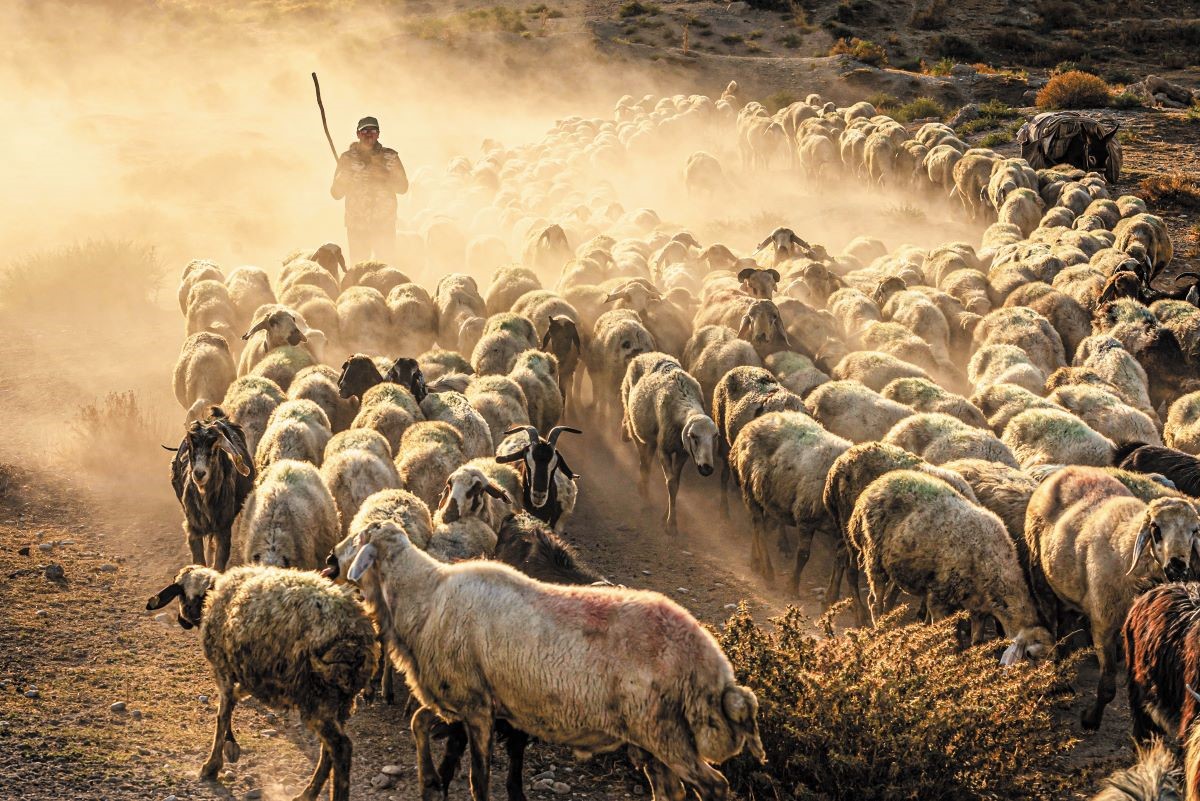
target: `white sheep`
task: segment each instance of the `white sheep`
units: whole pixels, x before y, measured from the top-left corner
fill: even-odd
[[[245,434],[248,453],[255,453],[268,421],[275,408],[286,400],[286,396],[279,386],[272,381],[260,376],[252,375],[237,378],[228,388],[220,405],[225,411],[231,420],[242,428]]]
[[[291,459],[308,462],[320,468],[325,448],[332,434],[328,418],[323,410],[314,402],[306,399],[286,400],[275,408],[268,419],[266,427],[255,449],[255,463],[260,475],[264,474],[268,466],[277,461]]]
[[[831,433],[857,443],[882,439],[897,422],[914,414],[914,410],[907,406],[888,399],[857,381],[829,381],[815,388],[805,399],[805,406],[809,414]]]
[[[642,322],[637,313],[627,309],[617,309],[603,313],[596,322],[593,336],[585,351],[585,362],[592,380],[594,391],[593,402],[598,419],[602,423],[611,418],[611,413],[620,403],[620,386],[629,362],[638,355],[656,350],[654,339]]]
[[[236,378],[236,370],[228,343],[223,336],[209,332],[199,332],[188,337],[181,348],[174,370],[173,383],[176,398],[187,411],[185,422],[203,418],[207,407],[221,402],[230,386]]]
[[[756,723],[757,702],[753,692],[736,684],[731,667],[715,640],[686,610],[657,593],[606,587],[566,587],[540,583],[501,563],[472,561],[446,566],[414,546],[403,528],[391,523],[357,529],[337,547],[335,574],[360,584],[368,609],[386,623],[381,634],[422,707],[412,720],[418,755],[418,785],[436,787],[428,737],[436,714],[466,724],[472,756],[471,793],[482,800],[487,794],[492,730],[498,708],[511,725],[543,741],[570,743],[580,755],[612,750],[628,743],[639,760],[654,761],[649,773],[656,796],[666,797],[682,780],[706,797],[722,797],[729,791],[725,779],[708,764],[724,762],[745,747],[760,760],[765,758]],[[599,629],[593,624],[599,614],[607,623]]]
[[[338,373],[330,366],[321,364],[308,367],[297,373],[287,390],[288,397],[293,400],[304,399],[314,402],[324,411],[329,421],[332,433],[342,432],[349,428],[359,409],[359,401],[355,398],[342,398],[338,385]]]
[[[406,430],[415,423],[424,419],[424,415],[408,388],[389,382],[384,382],[371,387],[363,393],[358,413],[351,424],[351,429],[366,428],[375,430],[383,435],[394,452],[398,449],[402,437]]]
[[[1026,410],[1012,418],[1005,428],[1001,439],[1012,452],[1023,469],[1042,465],[1069,464],[1103,466],[1112,465],[1115,447],[1113,442],[1095,431],[1077,416],[1065,410],[1044,408]]]
[[[632,439],[638,451],[640,474],[638,489],[643,497],[648,497],[648,481],[652,460],[657,457],[664,475],[668,499],[664,522],[669,535],[679,532],[676,499],[681,474],[687,459],[692,460],[701,476],[712,475],[717,453],[718,428],[705,411],[700,385],[674,358],[665,354],[652,352],[640,355],[630,362],[621,386],[623,439]]]
[[[485,420],[491,433],[493,448],[498,447],[503,440],[505,432],[517,427],[530,424],[527,400],[522,386],[508,376],[494,375],[473,377],[465,389],[464,394],[470,404]]]
[[[935,465],[962,458],[981,458],[1017,467],[1018,463],[1008,446],[989,431],[971,426],[958,419],[942,413],[918,413],[899,421],[882,440],[901,447]]]
[[[682,362],[689,374],[696,378],[702,389],[705,408],[711,408],[716,384],[730,371],[740,366],[760,367],[762,363],[751,344],[737,337],[735,332],[724,326],[703,326],[696,331],[685,347]]]
[[[305,461],[282,460],[274,463],[260,474],[257,485],[247,498],[233,528],[234,542],[240,543],[243,563],[310,570],[320,569],[326,555],[341,536],[337,507],[317,468]]]
[[[552,428],[559,422],[563,412],[562,392],[559,383],[558,362],[555,356],[534,347],[520,352],[507,376],[520,386],[525,396],[530,424],[542,431]]]
[[[474,458],[494,453],[493,437],[487,422],[481,414],[475,410],[463,394],[453,390],[428,393],[420,402],[420,409],[426,420],[444,422],[451,426],[462,436],[465,458]],[[558,398],[556,389],[553,397]]]
[[[335,502],[342,532],[346,532],[352,519],[367,498],[383,489],[400,489],[401,483],[388,443],[382,435],[372,429],[356,429],[335,434],[326,447],[324,459],[320,469],[322,478]]]
[[[443,489],[436,513],[438,521],[453,522],[462,517],[479,517],[496,532],[509,512],[520,510],[522,490],[520,474],[517,469],[505,464],[499,464],[490,456],[469,461],[450,474]]]
[[[307,336],[299,326],[296,313],[290,309],[272,306],[241,339],[248,340],[238,361],[238,377],[246,375],[271,351],[286,345],[296,346],[307,341]]]

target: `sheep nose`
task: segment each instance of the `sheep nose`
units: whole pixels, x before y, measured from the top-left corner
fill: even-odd
[[[1169,581],[1181,581],[1186,579],[1189,571],[1187,561],[1177,557],[1170,560],[1164,570]]]
[[[710,465],[698,465],[698,471],[701,476],[710,476],[713,472],[713,467]]]

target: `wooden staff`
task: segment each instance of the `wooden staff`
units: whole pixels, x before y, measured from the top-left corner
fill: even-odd
[[[312,77],[316,94],[316,99],[321,115],[321,119],[326,137],[333,156],[336,162],[339,159],[328,126],[321,96],[321,92],[316,72],[312,72]]]

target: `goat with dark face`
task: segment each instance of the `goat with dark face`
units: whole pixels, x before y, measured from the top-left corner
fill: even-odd
[[[518,463],[522,479],[523,506],[526,511],[554,528],[564,513],[556,480],[556,475],[560,473],[570,481],[578,478],[556,449],[557,438],[564,432],[583,433],[578,429],[562,426],[553,427],[544,440],[534,426],[522,426],[505,432],[506,437],[524,430],[529,435],[529,442],[520,450],[496,457],[497,463]]]
[[[310,258],[330,273],[336,281],[338,277],[339,266],[343,273],[347,272],[345,260],[341,247],[334,243],[327,242],[316,249]]]
[[[242,428],[229,420],[221,408],[213,406],[208,419],[191,423],[178,447],[171,464],[171,484],[184,512],[183,525],[193,562],[223,571],[228,561],[232,526],[254,484],[255,476],[253,458],[249,453]]]
[[[564,413],[567,405],[568,388],[572,386],[574,374],[582,351],[581,342],[575,321],[564,315],[556,315],[549,318],[549,325],[541,343],[541,349],[554,355],[558,361],[560,390],[563,402]]]
[[[362,354],[354,354],[344,362],[338,380],[339,394],[344,399],[355,397],[362,398],[366,391],[385,380],[374,361],[369,357]]]
[[[428,393],[426,382],[422,371],[416,359],[400,357],[395,362],[383,378],[384,381],[399,384],[410,391],[418,403],[422,402]]]

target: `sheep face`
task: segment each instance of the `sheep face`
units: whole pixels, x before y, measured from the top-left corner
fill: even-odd
[[[1144,551],[1149,550],[1156,566],[1165,574],[1168,581],[1182,581],[1188,577],[1190,560],[1193,553],[1200,555],[1200,518],[1191,502],[1175,498],[1159,498],[1150,503],[1143,519],[1144,526],[1137,536],[1129,572],[1133,574]]]
[[[707,416],[699,415],[692,418],[682,427],[682,440],[684,448],[694,461],[701,476],[708,476],[713,473],[714,455],[717,449],[718,430],[714,421]]]
[[[236,470],[243,475],[249,475],[249,468],[239,451],[215,422],[194,421],[190,426],[180,449],[185,449],[190,469],[190,478],[199,493],[203,496],[214,474],[222,473],[219,463],[220,453],[226,454]]]
[[[1048,630],[1040,626],[1036,626],[1020,630],[1010,646],[1005,651],[1001,658],[1001,665],[1009,666],[1023,659],[1037,661],[1051,654],[1054,643],[1053,637]]]
[[[338,275],[338,267],[344,272],[347,272],[344,256],[341,247],[334,243],[325,243],[315,250],[310,259],[325,269],[336,279]]]
[[[177,618],[179,625],[187,630],[200,625],[205,597],[220,577],[220,573],[213,569],[194,565],[190,565],[180,570],[173,583],[162,589],[148,601],[146,608],[150,610],[161,609],[175,599],[179,599],[179,612]]]
[[[370,357],[360,354],[355,354],[344,362],[338,381],[339,393],[340,397],[344,399],[355,397],[361,398],[365,392],[373,386],[383,382],[384,378]]]
[[[359,583],[381,554],[397,555],[405,549],[414,547],[403,529],[393,522],[376,522],[368,526],[365,530],[350,534],[336,545],[326,560],[327,567],[321,572],[322,576],[337,583],[351,582]]]
[[[494,485],[480,469],[463,466],[449,476],[439,502],[438,511],[443,522],[452,523],[464,517],[483,517],[487,507],[487,495],[511,504],[512,500],[504,490]]]
[[[618,348],[623,363],[627,364],[638,355],[656,350],[655,346],[644,327],[639,324],[622,325],[624,335],[619,341]]]
[[[417,360],[402,357],[397,359],[383,380],[396,383],[409,389],[418,403],[422,402],[428,393],[425,378]]]
[[[636,279],[624,283],[605,298],[605,303],[613,303],[615,308],[621,308],[630,309],[641,314],[645,312],[648,306],[661,300],[661,293],[648,282]]]
[[[748,267],[738,272],[738,278],[744,291],[752,297],[769,300],[773,297],[780,279],[778,271],[771,269],[759,269],[752,267]]]
[[[259,331],[266,331],[268,348],[273,349],[285,344],[295,346],[307,341],[305,334],[300,329],[293,314],[285,309],[276,309],[256,323],[241,339],[246,340]]]
[[[791,347],[778,308],[771,300],[760,300],[754,302],[742,317],[738,332],[738,338],[754,343],[766,343],[778,338]]]

